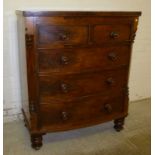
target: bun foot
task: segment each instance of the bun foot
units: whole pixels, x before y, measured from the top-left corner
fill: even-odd
[[[42,134],[32,134],[31,137],[31,142],[32,144],[31,145],[33,149],[38,150],[41,148],[42,144]]]
[[[118,132],[122,130],[123,130],[124,120],[126,118],[121,118],[114,120],[114,129]]]

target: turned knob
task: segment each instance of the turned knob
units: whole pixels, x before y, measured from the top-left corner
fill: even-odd
[[[66,34],[59,34],[59,36],[60,40],[64,41],[69,39],[69,36]]]
[[[60,114],[62,115],[62,119],[65,121],[66,120],[68,120],[68,113],[64,111]]]
[[[69,58],[66,56],[61,56],[61,63],[67,65],[69,62]]]
[[[68,85],[64,83],[62,83],[61,86],[61,90],[65,93],[69,92],[68,91]]]
[[[113,85],[115,82],[113,78],[111,77],[107,79],[106,82],[108,85]]]
[[[106,104],[105,103],[104,108],[107,113],[111,113],[112,112],[112,108],[110,104]]]
[[[117,32],[112,32],[111,31],[110,36],[112,39],[117,39],[119,37],[119,33]]]
[[[111,51],[108,55],[109,60],[114,61],[118,58],[117,57],[116,53],[112,52]]]

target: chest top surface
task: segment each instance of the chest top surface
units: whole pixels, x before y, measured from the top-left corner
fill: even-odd
[[[22,15],[26,17],[33,16],[46,16],[44,17],[49,16],[140,16],[141,14],[141,12],[139,11],[24,11],[16,10],[16,14]]]

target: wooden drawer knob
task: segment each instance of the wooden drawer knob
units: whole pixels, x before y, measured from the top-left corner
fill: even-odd
[[[63,120],[65,120],[63,121],[68,120],[68,113],[64,111],[61,113],[62,119]]]
[[[110,38],[115,39],[117,39],[119,37],[119,33],[117,32],[111,32],[110,34]]]
[[[69,40],[69,36],[66,34],[59,34],[59,38],[62,42],[63,41]]]
[[[69,92],[68,91],[68,85],[64,83],[62,83],[61,86],[61,90],[65,93]]]
[[[61,56],[61,63],[66,65],[69,64],[69,58],[66,56]]]
[[[116,53],[112,52],[111,51],[108,55],[108,59],[112,61],[113,61],[117,60],[117,56]]]
[[[106,104],[105,103],[104,108],[107,113],[111,113],[112,111],[112,106],[110,104]]]
[[[106,82],[108,85],[113,85],[115,82],[113,78],[111,77],[107,79]]]

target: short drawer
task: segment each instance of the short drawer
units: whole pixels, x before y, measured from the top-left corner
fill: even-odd
[[[72,45],[82,45],[87,43],[88,38],[88,28],[87,26],[65,25],[43,25],[39,24],[41,25],[37,25],[37,47],[40,48],[57,48],[66,46],[71,44]]]
[[[99,69],[97,70],[105,69],[109,69],[116,68],[122,65],[127,65],[129,64],[130,54],[130,47],[128,46],[113,46],[115,47],[95,48],[88,48],[68,49],[48,50],[39,50],[38,52],[38,56],[39,72],[45,73],[49,73],[60,72],[65,74],[65,73],[69,72],[71,73],[89,70]]]
[[[103,43],[107,41],[113,42],[118,41],[126,41],[130,40],[131,29],[131,25],[127,24],[115,25],[117,24],[111,25],[107,25],[109,24],[105,25],[104,24],[102,25],[98,25],[94,26],[94,42],[96,42],[98,44]]]
[[[82,99],[76,100],[72,102],[68,103],[65,102],[65,100],[59,104],[55,104],[55,103],[51,101],[51,104],[42,105],[40,106],[41,120],[41,126],[44,127],[48,127],[53,129],[54,130],[65,130],[74,128],[78,127],[87,126],[114,119],[125,113],[124,108],[124,97],[122,96],[112,97],[114,98],[99,96],[90,96],[92,97],[87,97]]]
[[[39,79],[40,83],[39,81],[40,89],[39,87],[40,93],[40,100],[41,104],[48,103],[52,100],[55,100],[55,102],[63,101],[64,100],[69,101],[76,97],[87,96],[87,95],[96,94],[104,92],[104,94],[110,94],[108,95],[114,94],[118,91],[119,91],[124,87],[127,85],[127,80],[128,72],[126,68],[123,68],[123,69],[100,72],[86,73],[81,74],[65,75],[40,76]]]

